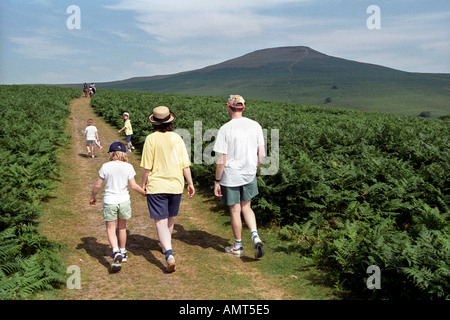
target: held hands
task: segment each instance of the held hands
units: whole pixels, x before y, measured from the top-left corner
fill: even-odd
[[[97,204],[97,202],[95,198],[94,198],[90,200],[90,205],[92,206],[96,206]]]

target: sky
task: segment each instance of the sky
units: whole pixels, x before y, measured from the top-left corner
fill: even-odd
[[[327,55],[379,65],[410,72],[450,73],[450,0],[218,0],[1,0],[0,5],[0,84],[55,84],[114,81],[140,76],[162,75],[198,69],[225,61],[261,49],[285,46],[308,46]]]

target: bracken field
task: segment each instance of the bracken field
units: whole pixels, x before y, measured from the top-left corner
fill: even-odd
[[[450,299],[450,244],[449,215],[450,121],[443,119],[429,119],[296,104],[247,100],[244,115],[259,122],[267,132],[268,163],[261,168],[272,173],[258,176],[260,194],[253,201],[253,207],[260,222],[277,228],[287,250],[309,258],[319,267],[327,271],[336,286],[352,291],[352,297],[383,299]],[[70,113],[68,106],[71,99],[81,96],[80,90],[49,87],[1,86],[0,163],[2,174],[0,189],[2,196],[0,207],[0,299],[21,299],[38,290],[56,287],[65,282],[64,271],[58,260],[58,245],[39,234],[37,220],[41,214],[40,204],[50,196],[58,180],[57,151],[70,141],[64,130],[65,120]],[[90,102],[94,110],[113,126],[122,127],[121,114],[129,111],[134,133],[133,143],[139,151],[151,129],[148,117],[155,106],[166,105],[176,114],[175,129],[190,134],[190,145],[194,181],[199,189],[211,189],[215,165],[195,160],[201,138],[201,151],[208,154],[215,136],[206,137],[205,133],[212,133],[229,119],[225,106],[226,97],[204,97],[121,91],[100,89]],[[383,290],[369,290],[360,275],[370,266],[379,266]]]
[[[336,108],[247,100],[244,115],[259,122],[268,133],[267,149],[272,162],[267,167],[278,160],[279,166],[275,174],[258,176],[260,195],[252,202],[258,219],[281,227],[280,236],[286,239],[289,249],[311,258],[319,266],[329,271],[336,285],[353,290],[354,297],[448,299],[450,286],[450,241],[449,214],[450,192],[450,121],[345,110]],[[175,129],[189,130],[191,137],[191,160],[195,157],[196,135],[194,121],[201,121],[203,151],[210,149],[214,138],[204,136],[208,129],[217,129],[229,119],[225,106],[226,97],[206,97],[102,90],[90,101],[95,111],[111,124],[121,128],[121,114],[126,111],[130,113],[134,134],[134,144],[140,149],[151,129],[147,118],[155,106],[167,105],[176,114]],[[383,289],[381,294],[376,290],[359,291],[361,278],[353,276],[373,265],[379,267],[382,273]],[[195,182],[205,188],[210,188],[216,166],[196,161],[192,168]],[[279,149],[273,147],[276,143],[271,141],[272,133],[276,128],[279,133]]]
[[[37,291],[52,288],[65,282],[65,270],[60,263],[58,256],[59,244],[50,241],[40,234],[36,220],[43,215],[41,203],[51,196],[52,190],[56,188],[59,171],[56,155],[59,149],[71,140],[65,133],[65,120],[70,113],[69,102],[80,95],[80,90],[50,87],[0,86],[0,109],[2,113],[0,120],[0,169],[1,173],[0,186],[1,199],[0,204],[0,299],[22,299]]]

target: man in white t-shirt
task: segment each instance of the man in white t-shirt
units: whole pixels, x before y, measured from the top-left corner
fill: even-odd
[[[258,194],[256,175],[257,169],[265,157],[264,138],[262,128],[257,122],[242,115],[245,108],[245,101],[240,95],[231,95],[228,99],[227,107],[231,120],[225,124],[219,129],[213,150],[218,154],[215,178],[214,194],[221,198],[224,203],[229,206],[232,229],[235,241],[233,246],[226,247],[225,252],[234,256],[243,257],[243,251],[241,235],[242,229],[241,212],[248,227],[251,231],[252,239],[255,250],[255,258],[261,258],[264,254],[263,245],[258,235],[255,215],[251,207],[251,199]]]

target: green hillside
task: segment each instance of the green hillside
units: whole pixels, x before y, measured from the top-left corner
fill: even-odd
[[[116,82],[99,84],[98,88],[106,88],[126,90],[185,94],[207,96],[226,96],[235,92],[252,99],[342,107],[365,111],[387,112],[402,115],[418,115],[424,111],[429,112],[433,118],[450,114],[450,74],[425,74],[404,72],[376,65],[357,62],[329,56],[305,47],[283,47],[261,50],[202,69],[172,75],[137,78]]]

